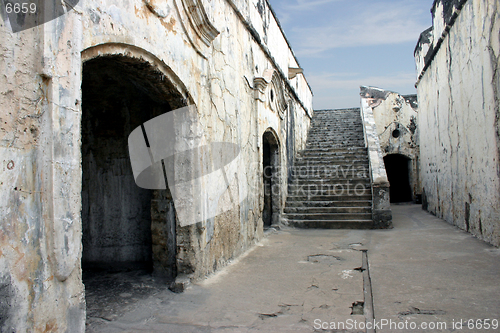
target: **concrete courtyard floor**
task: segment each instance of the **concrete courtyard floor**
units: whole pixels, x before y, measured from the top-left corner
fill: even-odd
[[[119,282],[123,290],[117,289],[111,303],[104,304],[97,302],[100,291],[89,291],[87,332],[169,332],[176,333],[199,332],[445,332],[500,332],[500,249],[491,246],[425,212],[417,205],[392,205],[394,230],[307,230],[287,229],[268,233],[266,238],[237,260],[216,274],[190,286],[183,294],[176,294],[144,277],[142,282],[133,279],[127,283]],[[137,290],[148,292],[131,292],[135,285]]]

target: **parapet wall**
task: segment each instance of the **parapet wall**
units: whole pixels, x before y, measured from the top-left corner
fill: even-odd
[[[372,193],[372,218],[376,228],[392,228],[392,212],[390,206],[390,186],[384,164],[382,151],[380,145],[379,138],[377,132],[377,126],[373,114],[373,110],[366,99],[361,99],[361,118],[363,123],[363,127],[365,143],[368,152]]]
[[[500,57],[500,5],[498,1],[484,0],[452,1],[436,0],[433,7],[433,28],[423,33],[415,53],[417,63],[421,168],[424,208],[453,224],[496,246],[500,245],[500,75],[498,68]]]
[[[377,133],[383,157],[390,155],[401,155],[408,159],[409,163],[409,179],[412,192],[411,199],[415,201],[419,200],[421,193],[421,186],[419,178],[419,139],[418,116],[418,104],[416,95],[411,95],[403,96],[397,93],[373,87],[366,87],[362,86],[360,94],[362,99],[372,108],[375,124],[376,122]]]

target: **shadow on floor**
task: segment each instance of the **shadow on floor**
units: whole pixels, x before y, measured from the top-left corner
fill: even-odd
[[[169,281],[161,279],[155,279],[149,269],[141,267],[137,268],[114,268],[92,267],[91,269],[85,268],[83,275],[83,280],[85,287],[87,313],[86,324],[86,332],[92,332],[97,327],[106,322],[113,321],[124,313],[133,309],[138,301],[148,298],[168,290]]]

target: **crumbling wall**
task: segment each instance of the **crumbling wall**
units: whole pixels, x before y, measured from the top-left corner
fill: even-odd
[[[57,182],[57,175],[50,174],[46,158],[57,154],[63,147],[52,147],[53,133],[46,130],[51,126],[58,126],[64,132],[73,125],[72,116],[78,107],[73,99],[71,109],[60,109],[57,116],[49,113],[47,108],[51,100],[60,105],[50,80],[44,71],[44,45],[43,41],[44,27],[37,27],[17,33],[10,32],[5,22],[0,20],[0,69],[2,73],[0,77],[0,267],[0,332],[84,332],[85,302],[79,259],[81,244],[77,245],[67,262],[72,268],[67,275],[62,273],[65,268],[58,265],[57,258],[61,252],[54,248],[71,249],[74,238],[70,235],[62,235],[62,239],[54,235],[54,215],[58,221],[70,224],[74,222],[73,215],[80,210],[79,202],[73,202],[73,207],[63,206],[65,215],[55,215],[58,208],[50,198],[67,196],[68,201],[73,199],[63,186],[54,191],[53,185]],[[64,164],[54,158],[50,164],[67,172],[71,163]],[[78,145],[77,139],[67,137],[67,146]],[[79,185],[78,168],[76,174],[68,173],[72,180]],[[75,124],[73,129],[78,137],[79,125]]]
[[[417,96],[413,95],[403,96],[395,92],[387,91],[379,88],[362,86],[360,94],[362,99],[366,100],[369,106],[372,107],[381,149],[383,153],[384,157],[392,154],[399,154],[404,156],[410,160],[410,182],[413,200],[418,200],[421,194],[421,184],[419,178],[419,144],[418,111]]]
[[[84,62],[101,57],[118,56],[154,69],[154,76],[169,84],[159,94],[181,96],[177,103],[170,103],[171,110],[187,104],[196,104],[202,134],[208,142],[227,142],[237,144],[245,167],[237,177],[244,177],[249,190],[244,200],[226,193],[219,200],[221,207],[232,199],[240,203],[231,210],[198,223],[183,227],[177,226],[175,246],[177,272],[193,279],[200,278],[216,270],[242,253],[263,235],[262,134],[271,127],[278,137],[281,174],[279,184],[283,202],[286,198],[287,172],[294,153],[304,147],[312,111],[312,94],[296,60],[267,1],[200,0],[130,1],[126,4],[113,0],[80,1],[73,11],[43,25],[17,33],[11,33],[3,15],[0,28],[1,61],[0,94],[0,149],[1,153],[0,196],[0,239],[2,255],[0,259],[0,330],[23,332],[84,332],[85,309],[84,290],[81,277],[82,241],[82,194],[82,169],[82,155],[90,152],[81,142],[82,128],[82,68]],[[160,222],[176,215],[171,202],[154,192],[151,203],[153,256],[160,257],[172,244],[163,244],[162,233],[171,231]],[[110,173],[131,172],[118,166]],[[87,169],[87,177],[98,170],[91,167]],[[238,188],[232,188],[231,194],[239,194]],[[155,89],[152,85],[137,89]],[[129,135],[123,132],[123,141]]]
[[[416,49],[418,80],[420,142],[424,208],[455,225],[496,246],[500,245],[500,82],[498,67],[500,52],[499,36],[500,30],[499,5],[498,1],[481,0],[455,1],[437,0],[433,7],[433,28],[425,32]]]

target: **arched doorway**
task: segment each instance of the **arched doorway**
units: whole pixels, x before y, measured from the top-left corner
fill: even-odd
[[[262,216],[264,224],[264,228],[268,228],[274,225],[280,224],[281,204],[280,191],[279,168],[280,155],[279,152],[279,143],[275,134],[272,130],[268,129],[263,135],[263,177],[264,199],[264,206]]]
[[[390,199],[391,203],[399,203],[412,201],[412,191],[410,183],[410,166],[411,160],[405,156],[400,154],[391,154],[384,157],[384,161],[390,186]]]
[[[143,293],[146,289],[133,287],[139,285],[147,285],[147,281],[154,281],[151,273],[168,281],[173,280],[177,273],[177,261],[176,218],[174,204],[169,190],[146,190],[137,186],[134,179],[128,149],[128,136],[135,129],[152,118],[185,105],[185,99],[159,69],[141,57],[128,57],[118,54],[93,57],[83,63],[82,80],[82,112],[81,135],[82,170],[82,257],[83,281],[86,287],[87,313],[91,316],[102,307],[103,303],[116,301],[116,294],[137,296],[133,293]],[[98,316],[110,316],[109,312]],[[94,297],[90,303],[88,297]]]

